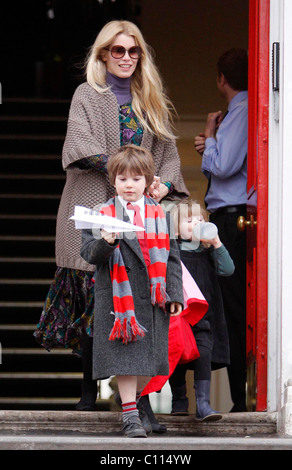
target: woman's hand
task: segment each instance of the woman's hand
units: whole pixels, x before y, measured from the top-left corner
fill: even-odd
[[[153,199],[157,200],[157,197],[158,199],[160,194],[159,190],[159,187],[161,183],[160,182],[160,177],[156,176],[154,176],[154,179],[152,183],[148,188],[148,193]]]
[[[159,195],[160,196],[156,197],[157,202],[160,202],[162,199],[168,195],[169,191],[168,187],[163,183],[160,183],[159,188]]]
[[[148,192],[150,196],[158,202],[160,202],[164,197],[168,195],[169,191],[167,186],[165,184],[160,182],[160,177],[156,176],[154,176],[154,180],[152,184],[148,187]]]

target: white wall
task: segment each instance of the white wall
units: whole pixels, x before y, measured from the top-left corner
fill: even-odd
[[[291,26],[292,20],[292,4],[291,0],[284,0],[283,30],[284,34],[283,41],[283,66],[281,69],[283,77],[282,115],[283,123],[282,127],[283,145],[283,198],[282,221],[282,231],[283,235],[282,248],[282,359],[282,382],[292,378],[292,274],[292,252],[291,248],[292,232],[292,220],[291,213],[292,191],[292,122],[292,30]]]
[[[270,411],[279,410],[280,429],[287,434],[292,435],[292,256],[291,243],[292,223],[291,212],[292,190],[292,33],[291,25],[292,19],[292,0],[271,0],[271,30],[270,34],[271,50],[273,41],[280,41],[280,80],[279,103],[279,113],[277,117],[277,94],[271,90],[270,109],[270,144],[269,167],[269,324],[268,347],[268,405]]]
[[[269,127],[270,131],[269,138],[269,234],[268,293],[268,395],[267,399],[269,411],[275,411],[280,408],[281,381],[280,352],[279,347],[281,340],[281,293],[282,289],[281,278],[281,268],[282,249],[280,241],[282,237],[282,146],[281,131],[283,119],[279,117],[282,112],[282,105],[279,100],[283,95],[283,74],[281,74],[280,92],[273,92],[272,88],[271,71],[270,73],[270,118]],[[272,53],[272,46],[273,42],[280,42],[280,47],[281,57],[283,52],[282,27],[281,23],[283,14],[281,6],[282,3],[277,0],[271,0],[270,25],[270,54]],[[270,61],[272,62],[272,56],[270,55]],[[283,64],[282,56],[280,63]]]

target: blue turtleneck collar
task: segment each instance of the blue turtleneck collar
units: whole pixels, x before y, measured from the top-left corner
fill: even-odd
[[[117,101],[119,105],[123,105],[128,103],[132,101],[131,88],[131,77],[127,78],[122,78],[118,77],[107,71],[106,74],[106,81],[111,87],[112,92],[114,93],[117,99]]]

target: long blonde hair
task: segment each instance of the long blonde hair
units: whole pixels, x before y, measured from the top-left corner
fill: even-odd
[[[175,138],[168,123],[172,121],[172,111],[175,111],[173,105],[164,92],[162,81],[159,73],[154,63],[150,48],[146,43],[138,27],[132,22],[115,20],[106,24],[99,33],[94,43],[91,48],[86,61],[86,74],[87,82],[97,91],[101,93],[107,92],[109,88],[106,85],[106,63],[102,60],[105,49],[111,45],[117,35],[122,33],[133,37],[137,45],[141,47],[142,51],[142,55],[138,62],[136,69],[132,77],[131,83],[132,103],[133,109],[143,127],[153,134],[162,139],[171,138]]]

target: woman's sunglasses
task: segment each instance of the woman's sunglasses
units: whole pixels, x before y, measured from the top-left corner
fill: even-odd
[[[123,58],[127,51],[132,60],[133,59],[138,59],[141,57],[142,53],[142,49],[138,46],[134,46],[128,49],[126,49],[122,46],[116,45],[111,48],[112,49],[107,48],[105,49],[110,51],[113,58],[118,59],[119,59]]]

